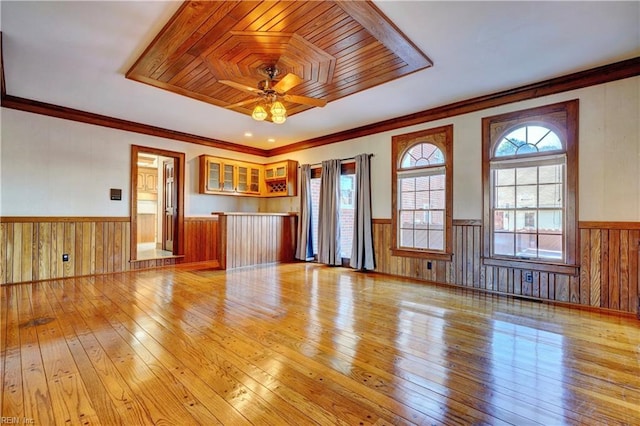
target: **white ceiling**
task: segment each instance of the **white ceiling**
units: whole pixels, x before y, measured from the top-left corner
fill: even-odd
[[[293,116],[283,125],[254,121],[248,116],[126,79],[125,73],[179,6],[180,2],[130,1],[50,1],[38,2],[1,0],[0,11],[6,86],[8,94],[164,128],[255,147],[268,149],[349,129],[455,102],[635,57],[640,56],[640,2],[539,2],[375,1],[376,5],[434,62],[433,67],[330,103],[323,109],[315,108]],[[245,132],[253,133],[252,137],[244,137]]]

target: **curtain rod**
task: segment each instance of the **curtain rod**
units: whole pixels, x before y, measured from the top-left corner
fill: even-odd
[[[355,160],[355,157],[350,157],[346,158],[340,159],[341,162],[349,161],[351,160]],[[315,166],[322,165],[322,162],[317,163],[309,164],[311,166]],[[370,158],[375,156],[374,155],[374,154],[368,154]],[[297,167],[300,168],[300,166]]]

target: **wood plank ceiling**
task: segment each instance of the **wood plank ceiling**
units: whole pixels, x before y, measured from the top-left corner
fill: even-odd
[[[413,72],[432,66],[432,62],[386,18],[374,4],[368,1],[237,1],[209,2],[186,1],[178,10],[126,74],[127,78],[138,81],[222,107],[256,98],[256,95],[219,82],[225,80],[256,88],[265,77],[263,72],[266,67],[277,67],[280,77],[290,73],[294,74],[302,80],[286,94],[324,99],[329,102],[401,77]],[[289,116],[313,107],[290,102],[283,102]],[[250,116],[255,102],[230,109]]]

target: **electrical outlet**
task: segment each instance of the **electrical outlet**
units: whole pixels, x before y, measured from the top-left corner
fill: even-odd
[[[525,271],[524,274],[524,281],[528,283],[533,283],[533,275],[531,271]]]
[[[63,254],[62,257],[62,261],[65,262],[69,261],[69,254]]]

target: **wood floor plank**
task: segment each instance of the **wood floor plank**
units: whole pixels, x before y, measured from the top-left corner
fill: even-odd
[[[41,424],[55,424],[55,420],[51,398],[43,363],[36,328],[37,323],[32,311],[31,300],[31,284],[19,286],[18,307],[18,313],[20,332],[20,346],[21,368],[24,397],[24,418],[35,419]]]
[[[247,365],[239,356],[229,350],[223,345],[210,345],[207,340],[194,341],[187,346],[188,350],[181,350],[177,345],[167,345],[166,349],[159,346],[152,339],[149,343],[155,352],[170,351],[184,363],[190,362],[197,367],[204,365],[213,370],[213,374],[205,378],[214,387],[215,391],[223,395],[227,395],[233,390],[229,401],[250,418],[260,417],[261,422],[267,420],[265,411],[260,409],[259,405],[261,397],[257,393],[268,391],[268,389],[259,389],[264,386],[239,368]],[[187,323],[182,320],[186,317],[194,318],[191,312],[184,310],[178,314],[176,305],[176,316],[166,315],[166,310],[159,309],[153,318],[143,319],[141,313],[136,312],[137,324],[149,331],[149,336],[156,334],[162,328],[165,333],[174,332],[180,334],[180,329],[189,330],[192,335],[202,336],[204,331],[192,322]],[[290,404],[291,399],[283,398],[276,394],[268,394],[269,400],[281,399],[285,406],[283,412],[272,420],[286,419],[289,424],[306,424],[319,417],[306,417]],[[153,312],[160,307],[153,304],[151,297],[145,307],[145,312]],[[245,408],[246,404],[245,395],[256,394],[251,399],[251,405]],[[219,339],[225,341],[233,337],[233,330],[229,330],[229,334]],[[144,292],[139,292],[141,304],[144,297]],[[235,395],[241,395],[242,399],[235,398]],[[296,399],[297,395],[288,394]],[[324,414],[312,409],[317,414]],[[217,406],[215,412],[220,412]],[[229,418],[229,413],[224,417]]]
[[[24,418],[23,390],[21,369],[20,344],[18,312],[18,300],[19,287],[15,286],[4,286],[2,289],[2,310],[1,314],[3,320],[2,327],[5,331],[2,343],[2,389],[2,404],[1,412],[3,416],[10,417]]]
[[[296,263],[221,271],[199,264],[3,287],[0,292],[2,415],[33,418],[36,424],[268,424],[325,425],[472,424],[553,425],[640,424],[640,329],[636,316],[545,304],[387,276],[313,264]],[[518,279],[497,268],[486,276],[486,288],[518,287]],[[571,295],[570,282],[541,281],[540,293],[548,291],[562,299]],[[406,265],[427,274],[425,263],[417,260]]]

